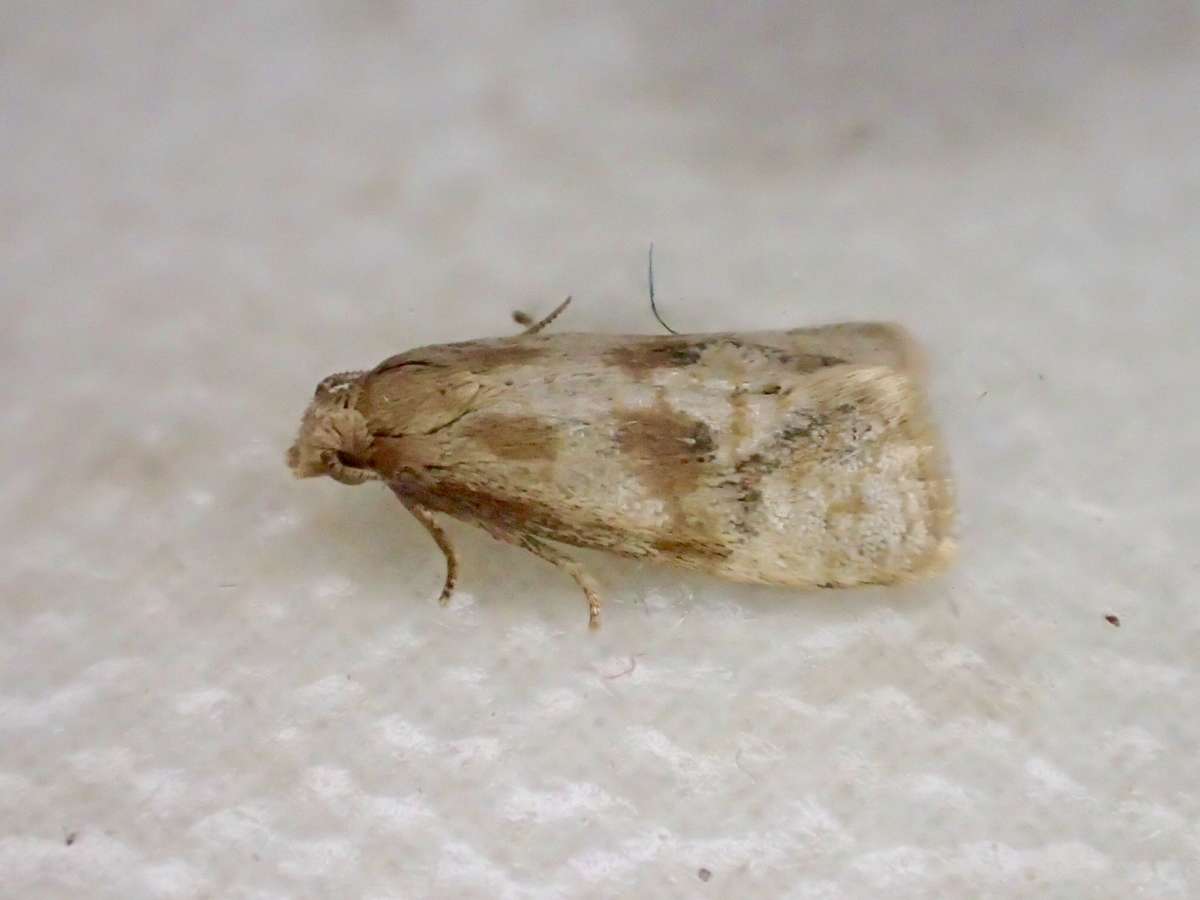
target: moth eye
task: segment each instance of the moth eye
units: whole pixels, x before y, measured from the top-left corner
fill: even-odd
[[[366,468],[365,462],[353,455],[344,451],[337,451],[335,455],[338,462],[344,467],[357,469]]]

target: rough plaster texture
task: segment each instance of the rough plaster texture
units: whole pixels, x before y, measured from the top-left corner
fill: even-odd
[[[1194,897],[1200,894],[1200,507],[1197,337],[1200,332],[1200,44],[1192,2],[697,4],[414,3],[54,4],[9,1],[0,10],[0,364],[4,371],[0,642],[0,896],[17,898],[564,897]],[[663,315],[686,330],[783,327],[845,318],[899,319],[925,338],[934,364],[932,389],[960,483],[963,557],[942,581],[898,590],[795,595],[583,554],[608,591],[606,626],[591,635],[574,585],[536,560],[452,524],[465,563],[460,596],[449,610],[434,605],[443,565],[429,539],[384,490],[292,481],[281,459],[316,380],[421,343],[511,332],[510,310],[545,311],[568,292],[578,300],[559,328],[652,331],[644,290],[644,249],[655,240]]]

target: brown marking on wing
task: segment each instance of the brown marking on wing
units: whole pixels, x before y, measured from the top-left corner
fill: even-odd
[[[604,356],[605,361],[624,370],[636,379],[642,378],[650,371],[661,368],[678,368],[696,364],[708,342],[683,339],[662,339],[651,341],[636,341],[616,346],[607,351]]]
[[[662,539],[685,544],[716,545],[720,527],[711,517],[716,510],[705,510],[706,515],[687,508],[686,501],[697,489],[705,477],[713,474],[713,459],[716,443],[713,433],[706,423],[673,409],[662,398],[656,407],[648,410],[625,409],[617,411],[616,445],[626,455],[641,481],[653,495],[664,503],[669,517],[668,531]]]
[[[625,409],[617,411],[618,422],[616,440],[619,448],[642,466],[651,465],[661,478],[669,478],[674,485],[678,477],[671,474],[671,468],[682,467],[688,470],[683,477],[689,482],[698,477],[699,471],[693,469],[696,463],[706,460],[716,447],[711,429],[706,423],[671,408],[661,400],[654,409]]]
[[[555,426],[536,416],[512,415],[483,415],[479,414],[464,420],[463,430],[467,437],[482,444],[497,456],[507,459],[527,461],[540,460],[551,462],[557,457],[561,443],[561,434]]]

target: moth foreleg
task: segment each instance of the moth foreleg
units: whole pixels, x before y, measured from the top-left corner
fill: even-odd
[[[438,602],[443,606],[447,605],[455,589],[458,575],[458,565],[457,556],[446,532],[435,520],[429,510],[396,491],[397,497],[409,512],[425,527],[445,556],[447,569],[443,588]]]
[[[518,324],[527,326],[521,334],[526,335],[537,334],[556,319],[567,307],[571,303],[572,299],[569,295],[563,302],[544,318],[536,322],[526,313],[519,311],[513,313],[513,318]]]

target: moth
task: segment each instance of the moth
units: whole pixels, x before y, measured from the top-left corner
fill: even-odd
[[[347,485],[382,481],[432,537],[446,558],[446,575],[440,601],[447,604],[458,579],[458,556],[436,515],[453,516],[544,559],[573,578],[587,599],[590,625],[599,625],[601,597],[589,572],[558,546],[563,544],[674,564],[737,582],[816,588],[898,583],[936,572],[953,557],[953,488],[925,396],[920,355],[904,329],[890,324],[850,323],[777,331],[656,336],[542,332],[569,304],[570,300],[517,336],[425,346],[388,358],[370,370],[334,374],[319,382],[286,460],[296,477],[328,476]]]

